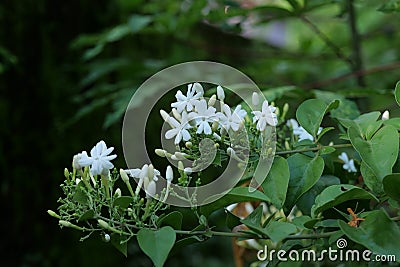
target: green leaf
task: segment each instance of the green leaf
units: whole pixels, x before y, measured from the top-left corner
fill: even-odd
[[[226,224],[229,229],[233,229],[236,226],[242,223],[240,221],[241,219],[232,213],[228,210],[226,210]]]
[[[337,205],[345,202],[350,200],[361,199],[373,199],[377,201],[376,197],[363,189],[352,185],[344,184],[340,184],[338,185],[333,185],[328,187],[324,190],[316,197],[315,202],[311,210],[312,217],[316,217],[319,213],[329,209]]]
[[[383,124],[386,125],[390,125],[394,127],[399,130],[400,128],[400,118],[393,118],[383,121]]]
[[[245,218],[239,221],[244,224],[250,229],[259,234],[264,235],[265,233],[264,229],[261,224],[262,223],[263,209],[262,205],[259,205],[254,211]]]
[[[285,201],[286,197],[286,192],[287,192],[290,175],[289,166],[287,162],[284,158],[277,156],[274,160],[273,164],[266,178],[262,184],[262,188],[266,196],[270,199],[272,203],[276,208],[281,209]]]
[[[323,118],[327,112],[338,107],[340,102],[339,100],[334,100],[328,105],[323,101],[319,99],[310,99],[303,102],[298,108],[296,112],[296,116],[298,121],[300,125],[316,139],[317,133]]]
[[[79,217],[78,221],[81,222],[94,218],[95,214],[96,213],[92,210],[89,210],[87,211]]]
[[[133,198],[128,196],[120,196],[122,197],[115,198],[113,204],[115,205],[113,206],[118,206],[124,209],[128,208],[131,203],[133,202]]]
[[[81,204],[86,205],[88,202],[88,197],[86,193],[84,188],[84,184],[82,180],[76,187],[76,190],[73,197],[73,200]]]
[[[320,151],[320,155],[323,155],[330,154],[336,151],[337,150],[333,147],[328,146],[324,146]]]
[[[126,237],[120,235],[115,233],[112,233],[110,237],[111,237],[111,244],[126,257],[127,257],[127,246]]]
[[[166,226],[158,230],[142,229],[137,233],[137,238],[139,246],[146,255],[150,257],[150,258],[156,267],[162,267],[167,259],[169,253],[174,245],[176,239],[176,235],[174,230],[171,226]]]
[[[324,168],[324,160],[320,157],[311,158],[302,154],[297,154],[290,156],[287,160],[289,165],[290,173],[290,177],[287,195],[286,196],[286,200],[284,205],[286,212],[289,212],[293,207],[296,204],[297,200],[315,184],[321,176]]]
[[[356,129],[364,137],[365,137],[368,127],[375,122],[376,122],[381,115],[381,113],[377,111],[373,112],[367,113],[361,115],[357,118],[353,120],[348,119],[344,119],[338,118],[339,122],[346,128],[348,129],[352,127]]]
[[[396,84],[395,89],[395,98],[398,105],[400,106],[400,82],[399,80]]]
[[[335,129],[334,127],[327,127],[323,129],[322,130],[318,135],[317,141],[318,141],[328,132]]]
[[[165,226],[170,226],[174,229],[180,230],[182,225],[183,216],[181,212],[178,211],[174,211],[164,216],[159,218],[156,224],[158,228]]]
[[[382,195],[384,191],[383,190],[382,180],[379,178],[377,176],[367,164],[363,161],[362,160],[360,167],[361,174],[364,182],[371,191],[378,195]]]
[[[389,0],[378,8],[378,12],[379,11],[386,13],[389,13],[400,12],[400,0]]]
[[[365,221],[362,221],[358,227],[352,227],[343,221],[339,221],[339,225],[341,229],[351,240],[364,246],[375,253],[383,255],[395,255],[398,262],[400,261],[400,230],[398,225],[388,217],[388,215],[382,210],[371,211],[365,218]]]
[[[290,235],[297,232],[297,227],[294,225],[290,223],[277,221],[272,221],[266,228],[266,234],[270,237],[272,241],[277,243],[281,241]]]
[[[388,125],[383,127],[378,131],[375,134],[371,139],[367,141],[361,136],[359,131],[353,127],[349,128],[348,132],[351,143],[360,155],[362,159],[371,170],[375,176],[381,180],[387,175],[392,173],[392,168],[397,160],[399,149],[399,135],[397,131],[393,126]]]
[[[152,21],[152,16],[142,15],[134,14],[136,15],[133,15],[129,18],[128,23],[131,32],[134,33],[138,32],[144,28]]]
[[[248,187],[237,187],[229,191],[226,195],[214,202],[200,207],[200,211],[202,215],[208,216],[213,212],[219,209],[227,206],[234,203],[252,201],[259,201],[270,202],[270,199],[263,193],[257,190],[253,192],[249,192]]]
[[[340,179],[337,177],[330,175],[323,175],[318,180],[311,189],[302,195],[297,202],[296,205],[302,212],[305,215],[311,215],[311,209],[315,202],[316,197],[326,188],[332,185],[336,184],[340,184]]]
[[[396,174],[392,174],[385,176],[382,182],[383,182],[383,188],[386,194],[393,199],[399,201],[400,203],[400,174],[398,173],[394,173]]]

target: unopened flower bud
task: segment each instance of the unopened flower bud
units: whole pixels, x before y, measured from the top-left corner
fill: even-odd
[[[388,109],[387,111],[386,109],[382,115],[382,120],[388,120],[390,116],[389,113]]]
[[[283,107],[283,114],[286,114],[288,112],[289,108],[289,104],[287,103],[285,103]]]
[[[192,146],[193,145],[192,142],[189,141],[185,143],[185,146],[190,149]]]
[[[64,175],[67,180],[69,177],[69,172],[67,168],[65,168],[64,171]]]
[[[162,149],[155,149],[156,156],[157,155],[161,157],[166,157],[167,153],[167,151]]]
[[[184,168],[183,162],[181,161],[179,161],[178,164],[178,168],[179,170],[183,170]]]
[[[167,166],[166,175],[166,180],[170,182],[173,180],[173,171],[171,166]]]
[[[214,131],[213,136],[213,137],[219,141],[221,141],[221,137],[216,133]]]
[[[83,153],[79,153],[73,156],[72,167],[77,170],[81,169],[83,166],[78,162],[81,160],[82,156],[86,155],[87,158],[87,152],[85,151],[81,152]]]
[[[101,227],[105,229],[109,229],[109,224],[105,221],[101,219],[98,219],[98,223]]]
[[[172,112],[174,116],[177,120],[181,121],[181,117],[180,113],[175,109],[177,108],[173,108],[172,111]]]
[[[73,224],[68,221],[63,220],[59,220],[59,224],[62,226],[67,227],[71,227],[72,225]]]
[[[236,153],[234,151],[231,147],[228,147],[227,152],[228,155],[231,156]]]
[[[55,212],[51,210],[47,210],[47,213],[51,216],[56,218],[59,219],[62,217]]]
[[[223,101],[225,97],[225,94],[223,88],[221,86],[217,86],[217,95],[219,100]]]
[[[125,170],[121,169],[120,170],[120,174],[121,178],[124,182],[125,183],[129,183],[129,178]]]
[[[115,190],[114,197],[116,197],[117,198],[122,196],[122,194],[120,188],[118,188]]]
[[[216,94],[212,95],[208,102],[208,106],[214,106],[216,101],[216,95],[214,95]]]
[[[220,147],[219,143],[215,143],[214,146],[215,148],[219,148]]]
[[[169,119],[170,117],[168,113],[161,109],[160,112],[160,114],[165,122],[169,122]]]
[[[288,141],[286,139],[284,144],[285,146],[286,151],[287,150],[290,150],[290,146]]]
[[[105,234],[103,238],[103,239],[105,242],[109,242],[111,239],[110,235],[109,234]]]
[[[141,176],[138,178],[143,179],[146,177],[147,177],[148,173],[148,164],[145,164],[142,168],[140,175]]]
[[[186,159],[187,154],[180,152],[179,153],[178,151],[174,153],[174,155],[177,159],[178,160],[182,160]]]
[[[259,96],[257,92],[253,92],[252,97],[252,103],[255,107],[256,106],[259,104]]]
[[[150,178],[154,178],[154,168],[152,164],[150,164],[148,168],[148,177]]]
[[[212,131],[216,131],[218,129],[219,125],[220,124],[216,121],[215,120],[212,124]]]
[[[78,178],[75,180],[77,186],[79,184],[81,180]]]

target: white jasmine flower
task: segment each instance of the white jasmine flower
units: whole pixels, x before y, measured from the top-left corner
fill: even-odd
[[[222,112],[218,112],[217,115],[220,120],[220,122],[225,130],[227,131],[230,129],[234,130],[232,131],[237,131],[239,128],[242,122],[242,118],[235,112],[231,113],[231,108],[226,104],[225,103],[222,107]],[[239,111],[237,112],[240,112],[241,108],[239,105]]]
[[[172,139],[174,136],[175,138],[174,144],[179,144],[182,140],[183,139],[184,141],[188,141],[191,137],[187,129],[192,128],[189,123],[188,120],[188,116],[186,112],[182,112],[182,117],[180,122],[179,122],[174,118],[170,117],[169,120],[170,124],[174,128],[169,130],[165,133],[165,137],[168,139]]]
[[[314,141],[314,137],[310,134],[301,126],[299,126],[298,122],[294,119],[289,119],[286,124],[288,127],[292,128],[293,132],[294,135],[298,136],[298,141],[307,140],[309,140]],[[320,127],[319,128],[317,134],[319,134],[322,130],[324,128]]]
[[[147,200],[148,199],[155,196],[156,192],[156,184],[154,180],[151,180],[145,188],[146,196]]]
[[[389,113],[388,109],[387,111],[386,109],[382,115],[382,120],[388,120],[390,116]]]
[[[273,112],[277,109],[275,107],[271,106],[268,105],[268,101],[266,100],[265,100],[262,105],[262,110],[260,111],[253,111],[252,113],[254,114],[253,123],[257,122],[256,128],[260,131],[264,131],[267,125],[276,126],[277,124],[277,117],[275,113]]]
[[[191,112],[189,115],[190,119],[194,119],[198,130],[195,132],[199,134],[203,132],[208,135],[212,134],[212,130],[210,124],[209,126],[209,122],[213,122],[216,116],[216,109],[213,107],[207,107],[207,103],[206,100],[202,99],[195,104],[195,112]]]
[[[235,113],[242,119],[244,119],[246,117],[247,113],[247,111],[241,108],[243,107],[241,105],[237,105],[234,111],[234,113]]]
[[[354,160],[352,159],[349,160],[348,155],[344,152],[343,152],[337,157],[344,162],[343,167],[343,169],[347,170],[349,172],[357,172],[357,170],[354,164]]]
[[[79,161],[83,158],[87,158],[88,156],[86,151],[81,152],[83,153],[79,153],[75,155],[74,155],[72,164],[73,168],[77,170],[82,169],[83,166],[80,163],[79,165]]]
[[[179,89],[175,96],[177,100],[177,102],[171,104],[171,108],[172,107],[176,108],[179,113],[186,109],[188,111],[192,111],[194,106],[197,102],[199,98],[203,96],[204,91],[202,87],[199,83],[195,83],[193,84],[189,84],[188,87],[187,93],[186,97]]]
[[[155,170],[152,164],[149,164],[151,165],[146,164],[141,167],[143,168],[138,168],[125,170],[126,173],[128,173],[128,175],[135,178],[140,178],[138,179],[142,180],[146,177],[147,177],[151,180],[159,181],[158,180],[158,176],[160,176],[160,172],[156,169]]]
[[[109,155],[115,149],[112,147],[108,148],[103,140],[95,145],[90,152],[90,158],[86,153],[82,152],[81,159],[77,162],[82,166],[90,166],[90,173],[93,175],[108,175],[110,168],[111,170],[114,166],[110,161],[116,158],[116,155]]]
[[[219,100],[223,101],[225,98],[225,94],[223,88],[221,86],[217,86],[217,95]]]

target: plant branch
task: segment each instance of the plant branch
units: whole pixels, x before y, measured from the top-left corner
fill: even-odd
[[[344,148],[353,146],[350,144],[337,144],[339,145],[325,146],[319,146],[312,148],[300,149],[294,150],[282,151],[278,151],[274,154],[279,155],[284,155],[289,154],[300,153],[312,151],[318,151],[325,147],[340,148]]]
[[[303,22],[307,25],[308,25],[311,30],[330,48],[337,57],[345,62],[353,69],[355,64],[352,59],[351,59],[345,55],[343,53],[340,48],[335,44],[332,41],[329,37],[325,34],[311,21],[305,16],[304,15],[300,17]]]
[[[363,68],[362,54],[361,47],[361,39],[359,33],[357,29],[356,20],[357,22],[356,16],[356,12],[354,6],[354,0],[349,0],[347,1],[348,7],[347,5],[349,17],[349,23],[351,35],[352,49],[352,59],[354,63],[352,66],[353,71],[361,71]],[[365,87],[366,85],[365,81],[364,76],[356,76],[357,78],[357,84],[361,87]]]

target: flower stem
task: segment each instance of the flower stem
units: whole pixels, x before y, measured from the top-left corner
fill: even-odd
[[[278,151],[274,154],[278,155],[282,155],[298,153],[313,151],[318,151],[325,147],[342,148],[350,147],[353,145],[349,144],[337,144],[339,145],[325,146],[319,146],[312,148],[299,149],[295,150],[282,151]]]

